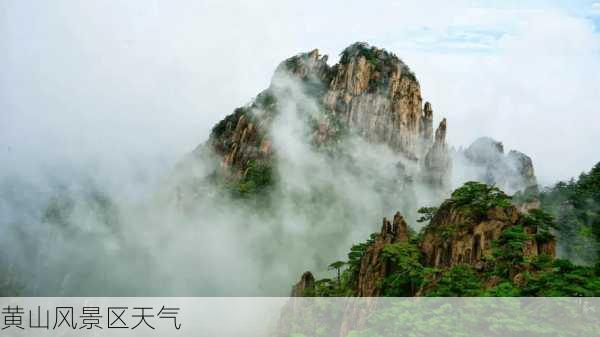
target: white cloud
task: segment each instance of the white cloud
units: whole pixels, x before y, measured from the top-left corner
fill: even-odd
[[[564,179],[590,167],[600,156],[589,143],[598,140],[590,126],[596,122],[593,112],[597,106],[598,38],[586,18],[572,17],[557,8],[538,8],[524,4],[516,8],[471,7],[468,1],[448,3],[415,1],[392,3],[385,1],[304,2],[303,6],[282,1],[251,3],[240,1],[181,1],[167,4],[156,1],[83,3],[71,1],[59,1],[47,6],[19,1],[3,2],[2,35],[0,61],[6,65],[0,84],[0,142],[10,147],[11,168],[32,165],[38,160],[76,163],[93,159],[113,168],[120,161],[125,168],[130,158],[152,158],[166,166],[203,141],[214,123],[266,87],[277,62],[296,53],[318,47],[334,61],[341,50],[358,39],[391,49],[415,69],[423,87],[423,97],[432,101],[438,117],[449,116],[451,141],[460,146],[483,134],[488,134],[532,155],[540,172],[550,180]],[[562,136],[560,143],[555,135],[558,125]],[[552,141],[537,144],[540,139]]]
[[[1,190],[23,208],[0,200],[4,225],[12,221],[11,214],[32,219],[40,214],[42,198],[51,194],[43,179],[21,182],[6,178],[7,171],[27,175],[29,167],[55,168],[68,181],[77,180],[73,172],[91,172],[105,190],[115,185],[117,198],[129,200],[123,193],[163,177],[175,161],[206,139],[212,125],[266,87],[278,62],[294,54],[317,47],[334,58],[349,43],[360,40],[393,50],[415,70],[422,85],[423,98],[432,101],[437,120],[448,116],[450,143],[465,146],[478,136],[489,135],[532,156],[543,183],[567,178],[589,168],[600,158],[599,137],[600,75],[599,38],[591,22],[558,9],[504,8],[469,8],[466,2],[433,2],[343,1],[267,2],[225,1],[130,2],[112,1],[95,2],[55,1],[46,5],[16,0],[0,4],[0,62],[4,67],[0,82],[0,182],[19,188]],[[294,193],[284,193],[280,217],[264,220],[259,213],[221,203],[199,203],[198,217],[179,219],[155,205],[122,211],[124,241],[134,254],[126,256],[116,273],[131,285],[131,268],[163,288],[200,290],[204,294],[255,290],[260,281],[255,263],[261,259],[247,252],[276,257],[278,264],[266,258],[264,276],[286,292],[291,281],[312,260],[323,258],[323,249],[316,249],[313,238],[319,238],[331,255],[343,256],[349,244],[371,233],[370,220],[388,214],[409,197],[378,198],[363,187],[370,181],[340,174],[346,168],[320,164],[323,158],[307,156],[305,144],[294,142],[290,120],[283,120],[275,135],[279,145],[295,149],[286,160],[291,179],[286,186],[294,190],[308,186],[304,174],[310,170],[313,187],[324,181],[332,182],[332,191],[347,197],[335,208],[311,211],[321,221],[328,221],[334,226],[305,226],[314,223],[294,202]],[[49,262],[40,260],[44,268],[64,264],[73,274],[84,269],[72,267],[73,262],[86,263],[90,252],[108,252],[107,257],[113,257],[113,236],[74,241],[71,236],[49,242],[33,226],[26,227],[33,242],[47,242]],[[356,165],[378,170],[373,176],[380,177],[395,170],[395,160],[383,146],[364,154],[359,142],[354,151]],[[173,279],[172,274],[190,266],[202,274]],[[55,280],[55,286],[86,285],[76,277]],[[149,258],[161,268],[148,271],[141,258]],[[7,243],[24,247],[10,235],[1,235]],[[276,241],[275,225],[288,227]],[[28,269],[33,273],[58,273],[62,270]],[[88,220],[82,224],[97,231],[103,228]],[[113,260],[106,258],[100,261],[96,273]],[[307,234],[304,240],[288,240],[299,232]],[[239,239],[239,223],[250,224]],[[334,229],[347,228],[345,240]],[[341,212],[351,220],[347,222],[335,217]],[[45,278],[29,278],[37,284]],[[318,170],[300,166],[313,164]]]
[[[600,159],[600,150],[592,144],[598,141],[598,134],[594,125],[598,124],[597,108],[600,104],[600,94],[595,84],[600,78],[600,40],[589,21],[556,12],[535,13],[517,26],[515,31],[502,37],[498,43],[498,50],[493,53],[483,54],[411,53],[408,61],[413,64],[421,80],[425,97],[434,103],[434,111],[448,116],[451,142],[456,145],[466,144],[478,136],[489,135],[505,142],[508,148],[518,149],[532,156],[543,182],[547,183],[579,174],[582,170],[587,170]]]

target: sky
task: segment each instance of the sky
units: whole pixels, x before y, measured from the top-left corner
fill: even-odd
[[[72,169],[91,168],[109,178],[134,173],[143,180],[161,176],[181,157],[206,140],[213,125],[268,86],[277,63],[297,53],[317,48],[334,62],[343,48],[358,40],[393,51],[415,71],[422,87],[423,99],[432,102],[436,120],[446,117],[449,123],[448,142],[455,147],[466,146],[478,137],[489,136],[502,141],[507,149],[518,149],[532,157],[541,184],[548,184],[580,174],[600,160],[600,2],[590,1],[352,1],[152,1],[51,1],[7,0],[0,2],[0,130],[0,174],[41,169]]]

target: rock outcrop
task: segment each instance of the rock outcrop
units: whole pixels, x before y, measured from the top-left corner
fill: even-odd
[[[446,119],[443,119],[435,133],[434,143],[426,154],[424,161],[423,178],[428,185],[437,186],[444,192],[446,192],[450,189],[448,177],[451,167],[451,160],[446,142],[446,132],[447,124]]]
[[[380,295],[380,288],[379,283],[388,273],[390,266],[382,259],[381,254],[384,247],[390,244],[398,242],[409,242],[410,236],[408,226],[401,214],[398,211],[394,216],[392,223],[384,217],[382,228],[380,233],[377,237],[374,242],[367,250],[363,258],[362,258],[358,277],[357,296],[362,297],[376,297]]]
[[[418,297],[434,287],[442,274],[451,270],[455,267],[467,266],[479,275],[482,283],[492,287],[498,284],[497,265],[507,271],[509,279],[519,287],[523,271],[535,268],[527,261],[533,261],[542,255],[551,259],[555,258],[556,242],[550,231],[552,219],[539,210],[531,213],[521,213],[511,202],[511,198],[495,187],[475,182],[469,182],[452,193],[451,197],[441,204],[439,208],[429,208],[423,212],[429,215],[429,223],[421,232],[418,238],[412,239],[408,225],[400,213],[396,213],[392,222],[384,218],[381,230],[378,234],[373,234],[367,243],[357,245],[360,258],[358,266],[349,268],[349,280],[357,280],[347,284],[352,295],[360,297],[376,297],[391,293],[382,287],[386,284],[395,288],[403,283],[400,293]],[[422,275],[417,277],[432,277],[425,282],[423,278],[415,282],[411,281],[410,275]],[[427,276],[421,273],[426,269],[439,271]],[[293,293],[297,293],[296,288],[305,283],[306,273],[299,284],[294,287]],[[392,282],[387,278],[391,275],[395,275]]]
[[[441,206],[430,224],[425,230],[420,248],[422,252],[425,265],[436,268],[448,268],[460,264],[472,264],[478,269],[484,268],[485,257],[492,258],[493,242],[498,239],[505,229],[518,225],[521,221],[522,215],[515,206],[491,208],[481,219],[475,219],[463,211],[455,208],[447,203]],[[526,241],[522,253],[523,257],[533,257],[543,254],[554,256],[555,241],[553,239],[542,242],[535,239],[537,228],[525,226],[523,230],[526,234],[531,234],[531,239]]]
[[[313,290],[315,286],[315,279],[311,272],[307,270],[302,276],[300,280],[297,284],[292,287],[291,297],[300,297],[308,295]]]
[[[208,143],[208,148],[221,156],[223,173],[229,177],[242,178],[249,164],[254,161],[270,161],[274,154],[269,132],[271,123],[279,108],[278,101],[287,93],[283,90],[290,80],[298,82],[305,94],[321,106],[323,118],[318,118],[312,137],[316,145],[325,144],[338,137],[342,127],[372,143],[384,144],[414,163],[426,181],[435,184],[446,184],[449,179],[449,156],[445,141],[446,120],[441,123],[433,140],[433,111],[430,103],[423,104],[419,83],[414,74],[398,57],[382,49],[371,47],[364,43],[355,43],[344,50],[339,63],[333,66],[327,65],[327,56],[321,56],[317,50],[295,56],[281,63],[276,70],[269,88],[262,92],[251,105],[237,109],[214,127]]]
[[[236,109],[234,113],[228,116],[217,124],[212,130],[208,145],[210,150],[221,157],[221,174],[240,179],[252,161],[270,161],[272,157],[272,141],[267,137],[274,115],[275,104],[273,95],[266,91],[259,95],[255,101],[249,106]],[[205,146],[200,146],[194,151],[198,152],[206,150]],[[259,109],[263,112],[259,117],[253,111]]]
[[[371,142],[388,144],[391,148],[406,155],[410,158],[419,159],[423,153],[424,148],[430,140],[425,138],[427,130],[432,126],[423,124],[432,123],[431,104],[424,110],[419,84],[414,75],[406,65],[394,55],[382,49],[371,48],[364,44],[355,44],[344,50],[339,64],[333,67],[333,75],[323,99],[324,105],[338,114],[347,125]]]
[[[475,180],[498,186],[503,190],[511,194],[518,191],[523,191],[533,188],[537,186],[537,180],[535,175],[532,161],[530,157],[518,151],[512,150],[505,154],[503,144],[493,139],[486,137],[475,140],[467,149],[455,152],[453,160],[456,166],[461,168],[457,171],[462,171],[467,175],[469,180]]]

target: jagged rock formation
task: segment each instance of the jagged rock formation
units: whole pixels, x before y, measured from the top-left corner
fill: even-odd
[[[391,223],[384,217],[382,229],[368,241],[365,248],[360,250],[360,267],[356,270],[349,269],[351,279],[357,278],[356,284],[348,283],[353,295],[360,297],[376,297],[385,294],[385,280],[394,273],[404,281],[398,283],[398,277],[392,284],[403,284],[410,295],[422,295],[435,286],[441,274],[429,274],[430,279],[425,283],[422,278],[416,281],[422,289],[414,288],[415,282],[409,275],[422,273],[425,267],[447,272],[455,267],[465,265],[479,273],[482,280],[490,288],[498,284],[500,278],[494,274],[496,266],[505,265],[512,283],[519,285],[523,277],[522,272],[529,269],[535,269],[526,262],[542,256],[552,259],[555,255],[556,243],[554,236],[549,232],[551,218],[545,216],[541,211],[525,214],[512,205],[509,197],[497,188],[474,182],[469,182],[457,190],[430,215],[430,222],[422,231],[418,239],[412,240],[409,234],[409,228],[400,213],[396,213]],[[296,295],[303,294],[296,291],[297,285],[292,292]],[[308,291],[314,293],[314,288]],[[403,271],[398,269],[409,268]]]
[[[273,122],[285,105],[295,100],[296,109],[303,110],[302,103],[290,93],[291,87],[296,87],[319,108],[319,112],[306,111],[307,121],[312,129],[308,138],[317,148],[339,143],[348,132],[359,136],[371,143],[384,144],[404,158],[400,164],[402,181],[424,183],[433,199],[441,200],[448,195],[451,185],[473,180],[495,185],[510,193],[534,189],[537,185],[531,158],[517,151],[511,151],[505,154],[502,143],[489,138],[478,139],[465,150],[451,151],[446,141],[447,122],[444,118],[435,131],[433,125],[434,114],[431,103],[423,101],[419,83],[414,74],[405,63],[392,53],[363,43],[355,43],[342,51],[339,63],[332,66],[327,64],[328,55],[320,55],[317,49],[291,57],[278,65],[268,88],[262,92],[248,105],[237,109],[214,127],[207,143],[200,146],[194,151],[196,158],[202,152],[214,153],[220,162],[218,176],[230,181],[244,180],[252,166],[276,166],[277,155],[271,131]],[[529,203],[528,208],[536,206]]]
[[[491,208],[481,219],[475,219],[470,215],[459,209],[454,208],[451,204],[445,203],[440,207],[431,223],[426,229],[420,246],[425,264],[430,267],[441,268],[448,268],[462,263],[474,265],[478,269],[483,269],[484,257],[492,257],[493,242],[498,239],[504,230],[520,223],[522,215],[515,206]],[[543,242],[535,239],[537,228],[525,225],[524,230],[527,234],[531,234],[531,239],[525,243],[523,250],[523,257],[533,257],[543,254],[555,256],[555,241],[551,239]]]
[[[455,163],[466,171],[470,180],[476,180],[497,186],[508,193],[512,193],[537,187],[537,180],[535,175],[532,161],[530,157],[518,151],[512,150],[505,154],[503,144],[493,139],[486,137],[475,140],[467,149],[455,152],[453,156]]]
[[[425,130],[432,127],[428,125],[421,125],[421,123],[430,123],[431,119],[425,117],[419,84],[414,75],[404,63],[393,55],[383,50],[362,45],[353,45],[344,51],[339,64],[332,68],[333,77],[323,98],[324,105],[339,114],[348,126],[356,130],[368,140],[377,143],[386,143],[393,149],[404,153],[410,158],[419,158],[426,144],[432,140],[425,138]],[[429,104],[427,113],[432,113]]]
[[[433,112],[431,104],[427,102],[423,105],[419,83],[407,65],[394,55],[384,50],[369,46],[363,43],[356,43],[345,49],[338,64],[329,67],[326,56],[321,56],[317,50],[295,56],[281,63],[276,70],[269,88],[261,93],[252,104],[238,109],[215,126],[208,143],[210,149],[222,157],[222,171],[235,178],[242,178],[250,163],[257,161],[270,161],[274,155],[269,130],[273,117],[278,113],[278,96],[285,95],[285,87],[291,78],[300,82],[304,92],[322,106],[322,118],[318,119],[312,137],[316,145],[325,144],[338,137],[341,129],[348,129],[372,143],[386,144],[392,149],[401,154],[423,172],[423,178],[427,183],[447,185],[450,166],[445,138],[446,132],[446,120],[442,121],[433,140]]]
[[[382,250],[387,245],[398,242],[409,242],[410,236],[408,226],[399,211],[394,216],[392,223],[384,217],[381,232],[373,244],[369,247],[361,261],[358,279],[357,294],[361,297],[375,297],[380,295],[380,288],[378,282],[386,276],[390,267],[381,257]]]
[[[252,161],[270,161],[272,154],[272,149],[271,140],[267,137],[268,131],[272,121],[275,104],[274,100],[271,94],[267,92],[262,92],[250,106],[236,109],[234,113],[228,116],[216,125],[213,129],[208,143],[211,150],[222,158],[221,163],[222,173],[230,174],[235,178],[241,178]],[[263,111],[259,118],[250,111],[258,109]],[[205,146],[199,146],[195,151],[198,152],[205,150]]]
[[[306,271],[302,276],[299,282],[295,285],[294,285],[291,293],[291,297],[301,297],[302,295],[307,293],[307,290],[314,289],[315,285],[315,281],[314,277],[310,271]]]
[[[434,186],[439,186],[445,190],[449,189],[448,173],[451,167],[451,160],[446,142],[446,119],[443,119],[435,133],[434,143],[426,154],[423,165],[424,165],[423,175],[426,182]]]

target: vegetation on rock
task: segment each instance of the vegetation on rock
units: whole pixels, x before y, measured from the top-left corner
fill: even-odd
[[[340,55],[340,64],[345,65],[360,57],[364,57],[367,61],[379,75],[377,78],[372,78],[369,82],[369,91],[373,92],[380,88],[386,88],[389,84],[389,75],[392,71],[397,70],[401,71],[401,76],[405,76],[413,81],[417,81],[415,74],[411,71],[409,67],[394,54],[385,50],[370,46],[364,42],[357,42],[344,49]]]
[[[381,261],[386,267],[386,274],[377,282],[382,296],[587,296],[600,296],[600,275],[597,267],[578,266],[566,260],[557,259],[541,250],[531,256],[526,253],[532,244],[542,245],[554,239],[551,232],[556,226],[553,216],[539,209],[534,209],[525,214],[520,214],[515,223],[504,228],[499,237],[493,241],[493,254],[482,256],[479,260],[468,263],[458,263],[442,268],[435,268],[426,262],[420,248],[423,235],[408,241],[387,243],[383,248],[380,255]],[[480,183],[469,182],[455,191],[440,208],[453,208],[478,221],[484,221],[488,210],[511,207],[511,198],[497,188]],[[328,279],[317,281],[318,286],[311,294],[319,296],[357,296],[357,287],[361,264],[374,262],[369,260],[365,262],[366,253],[376,242],[380,242],[382,234],[374,233],[367,242],[354,245],[351,249],[346,263],[338,261],[337,266],[347,268],[341,272],[340,282],[333,282]],[[432,222],[433,218],[442,215],[436,207],[420,208],[423,217],[419,220]],[[423,231],[432,226],[431,222]],[[443,231],[437,234],[444,236]]]
[[[229,183],[228,187],[234,197],[238,197],[245,198],[254,196],[263,195],[265,191],[273,185],[275,180],[272,166],[268,163],[253,160],[249,162],[243,177],[239,180],[235,180]]]
[[[541,207],[556,218],[557,232],[566,256],[576,261],[590,265],[596,263],[600,263],[600,163],[597,163],[589,172],[581,174],[577,180],[573,179],[567,182],[560,182],[552,187],[545,190],[540,194]]]
[[[472,217],[475,221],[485,216],[489,210],[496,207],[505,208],[511,205],[511,197],[507,195],[498,188],[494,186],[490,186],[486,184],[478,182],[468,182],[453,192],[450,199],[446,202],[452,207],[461,210],[468,216]]]

